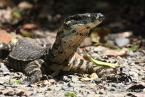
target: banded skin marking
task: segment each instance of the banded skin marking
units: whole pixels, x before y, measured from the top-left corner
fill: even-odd
[[[100,13],[86,13],[84,14],[79,14],[72,16],[71,16],[65,20],[61,30],[57,33],[57,35],[56,40],[49,53],[50,57],[48,58],[52,65],[49,66],[49,68],[53,69],[54,72],[58,72],[58,70],[63,70],[63,68],[68,66],[69,62],[74,55],[75,52],[82,42],[88,35],[91,29],[92,29],[98,25],[104,20],[104,16]],[[57,68],[57,66],[61,66],[59,68]],[[55,64],[56,66],[54,66]],[[60,65],[64,65],[62,66]],[[79,64],[78,66],[80,66]]]
[[[68,17],[64,22],[57,34],[56,39],[51,49],[49,42],[50,41],[39,39],[35,39],[27,42],[18,41],[16,44],[17,47],[15,49],[15,44],[7,59],[7,67],[11,67],[9,68],[12,69],[19,71],[24,71],[25,74],[29,76],[31,83],[36,82],[40,80],[42,76],[43,72],[49,72],[50,70],[54,71],[54,73],[64,69],[65,67],[70,66],[69,63],[77,49],[80,45],[81,43],[89,33],[91,29],[92,29],[98,25],[104,20],[104,16],[100,13],[87,13],[83,14],[78,14]],[[89,66],[91,65],[83,65],[83,60],[78,61],[77,59],[77,61],[79,65],[73,65],[81,69],[83,69],[87,71],[91,70],[93,65]],[[17,43],[21,43],[23,44],[19,45],[17,45]],[[16,55],[20,53],[20,56]],[[75,63],[77,62],[73,61],[71,61]],[[22,47],[20,48],[19,46],[20,46]],[[84,63],[86,64],[88,62]],[[44,49],[44,53],[43,51]],[[36,57],[35,55],[36,53]]]
[[[31,62],[26,65],[24,70],[26,75],[28,75],[28,80],[32,81],[30,82],[35,82],[39,81],[42,77],[42,72],[41,67],[42,69],[42,63],[43,65],[44,61],[43,59],[39,59],[35,60]]]
[[[63,70],[64,71],[76,72],[83,73],[91,73],[95,72],[99,75],[97,76],[102,76],[103,72],[102,74],[104,68],[101,66],[97,66],[92,62],[88,60],[84,59],[84,54],[82,53],[84,53],[82,49],[78,48],[76,53],[74,55],[70,60],[67,66],[64,67]]]

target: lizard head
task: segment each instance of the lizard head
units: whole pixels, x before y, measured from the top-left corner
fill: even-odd
[[[64,64],[68,62],[69,60],[74,54],[77,49],[77,48],[85,38],[88,34],[92,28],[96,27],[98,25],[104,20],[104,16],[100,13],[87,13],[83,14],[78,14],[70,16],[64,20],[64,22],[62,26],[58,32],[56,38],[56,39],[52,48],[49,54],[52,54],[50,55],[55,57],[50,58],[51,61],[56,62],[60,64]]]
[[[83,14],[79,14],[73,15],[65,19],[64,24],[65,27],[68,28],[73,29],[78,31],[76,32],[85,32],[90,30],[100,24],[104,19],[105,18],[103,14],[99,13],[85,13]]]

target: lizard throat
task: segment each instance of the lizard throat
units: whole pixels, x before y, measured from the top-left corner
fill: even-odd
[[[73,29],[69,30],[63,29],[63,30],[58,32],[56,39],[56,41],[55,41],[53,46],[50,52],[51,53],[51,57],[50,61],[54,63],[61,64],[68,64],[69,59],[73,56],[77,49],[85,38],[86,38],[87,35],[88,37],[89,30],[87,29],[88,30],[81,29],[80,32],[76,31],[76,29]],[[85,31],[87,32],[84,32]]]

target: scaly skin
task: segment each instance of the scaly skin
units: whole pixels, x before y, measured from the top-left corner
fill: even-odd
[[[65,67],[70,66],[69,63],[70,60],[74,60],[70,58],[72,58],[77,49],[85,38],[87,37],[91,29],[92,29],[98,25],[104,20],[104,16],[100,13],[88,13],[84,14],[80,14],[72,16],[65,20],[65,21],[63,26],[57,34],[56,40],[52,48],[49,53],[49,58],[47,58],[52,65],[49,66],[53,71],[58,72],[59,70],[63,70]],[[90,68],[91,68],[94,66],[92,65]]]
[[[10,69],[13,69],[18,71],[22,71],[27,75],[29,76],[30,80],[32,83],[40,80],[42,76],[43,73],[47,73],[51,71],[55,72],[54,73],[54,75],[61,70],[69,70],[66,68],[72,68],[74,71],[74,67],[78,69],[78,70],[81,69],[84,71],[91,71],[91,70],[95,71],[95,69],[92,69],[94,65],[90,64],[83,64],[77,63],[79,64],[74,64],[74,66],[72,66],[74,62],[79,61],[79,59],[77,60],[75,60],[75,55],[74,55],[77,49],[80,45],[83,40],[87,37],[91,29],[92,29],[98,25],[104,20],[104,16],[100,13],[86,13],[84,14],[78,14],[68,17],[64,22],[64,23],[60,29],[57,34],[56,39],[51,49],[50,46],[43,49],[42,50],[49,52],[47,53],[42,54],[34,48],[37,47],[39,48],[38,44],[39,46],[40,44],[40,49],[42,45],[42,47],[48,46],[46,45],[50,43],[46,43],[47,39],[46,40],[39,39],[32,41],[31,40],[26,42],[21,40],[16,43],[16,47],[10,48],[11,51],[10,52],[9,56],[7,57],[6,64]],[[35,55],[38,57],[33,56],[34,55],[37,53],[33,52],[33,49],[35,49],[35,51],[40,55]],[[17,53],[20,53],[20,56],[17,56]],[[29,56],[32,59],[34,60],[29,60]],[[25,49],[28,49],[26,52]],[[16,54],[16,59],[15,57]],[[32,52],[32,56],[31,55]]]

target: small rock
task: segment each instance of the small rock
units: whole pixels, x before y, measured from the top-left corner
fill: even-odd
[[[4,95],[7,96],[11,96],[15,95],[14,91],[3,91],[5,92]]]
[[[80,80],[79,79],[78,76],[73,76],[72,78],[72,82],[76,82]]]
[[[69,76],[63,76],[63,81],[68,82],[71,80],[67,77]]]
[[[68,87],[73,87],[74,85],[74,83],[68,83]]]
[[[17,96],[21,96],[25,95],[25,92],[23,91],[19,91],[17,94]]]
[[[132,92],[143,92],[143,91],[145,88],[145,86],[141,84],[135,84],[131,86],[127,89],[127,91]]]
[[[127,38],[117,38],[116,40],[115,38],[115,43],[120,47],[127,46],[125,45],[129,44],[130,40]]]
[[[10,72],[6,66],[2,63],[0,63],[0,70],[5,74],[10,74]]]

